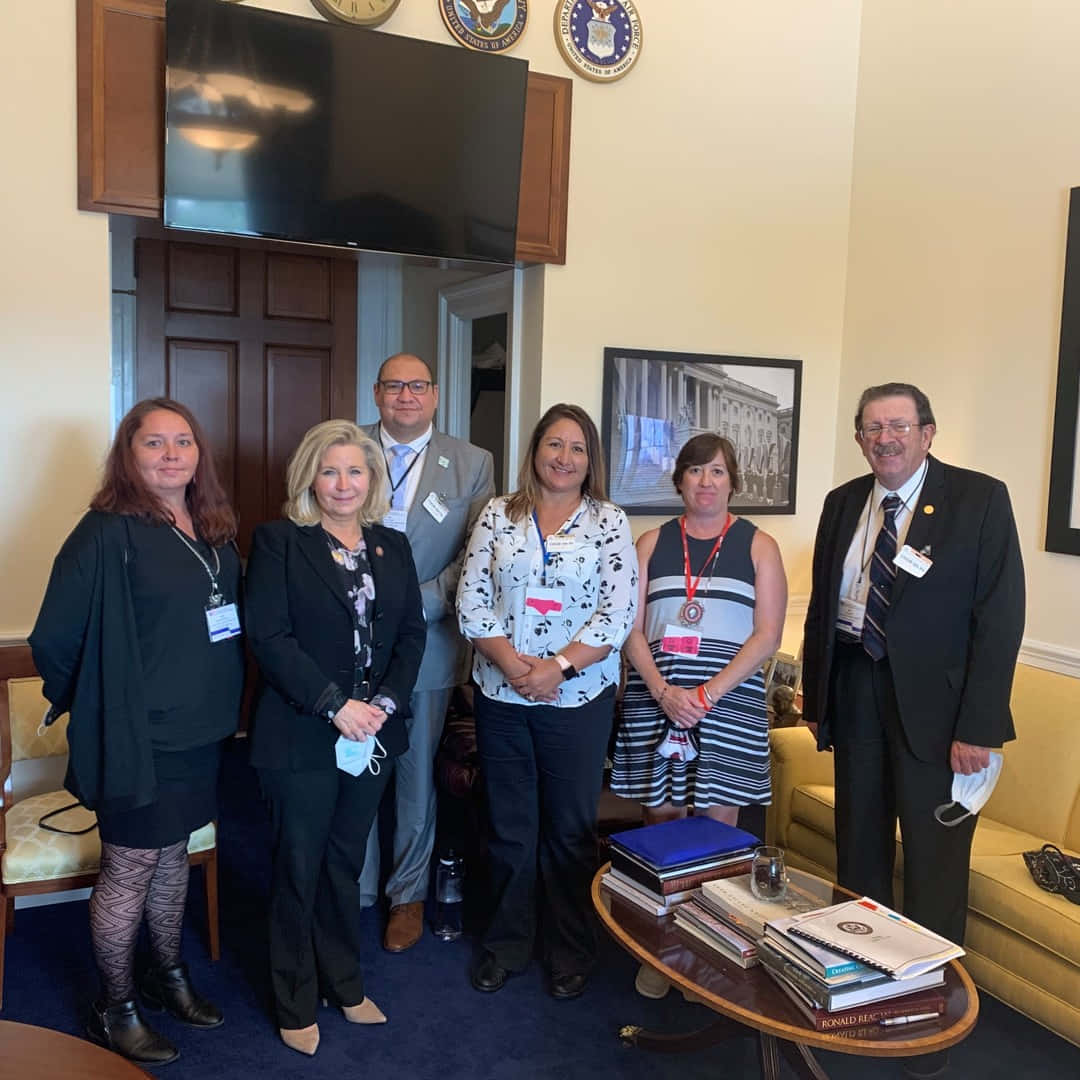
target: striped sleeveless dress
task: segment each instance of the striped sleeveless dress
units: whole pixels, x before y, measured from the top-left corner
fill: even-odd
[[[631,665],[623,701],[622,716],[613,757],[612,791],[652,807],[667,803],[701,809],[714,805],[768,804],[771,800],[768,736],[763,674],[760,670],[719,700],[696,728],[699,754],[692,763],[662,758],[655,751],[665,733],[667,719]],[[704,616],[695,629],[702,635],[698,657],[665,655],[660,648],[666,625],[678,625],[678,612],[686,597],[682,542],[678,518],[663,524],[649,564],[644,633],[659,671],[671,685],[695,687],[726,666],[752,632],[755,597],[755,575],[749,549],[757,526],[737,517],[724,540],[709,576],[703,576],[695,597],[703,602]],[[687,538],[693,574],[702,569],[716,539]]]

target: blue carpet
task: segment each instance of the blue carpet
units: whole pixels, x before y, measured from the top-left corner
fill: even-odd
[[[348,1024],[336,1010],[320,1011],[321,1047],[312,1060],[288,1050],[278,1039],[268,991],[264,913],[269,869],[266,818],[240,741],[226,754],[220,852],[222,960],[212,965],[206,951],[201,872],[193,873],[184,953],[198,987],[226,1010],[225,1026],[209,1032],[190,1030],[167,1016],[153,1020],[181,1048],[180,1060],[158,1071],[170,1080],[205,1078],[341,1078],[363,1075],[425,1080],[550,1078],[554,1080],[651,1080],[757,1076],[756,1050],[750,1038],[691,1053],[659,1055],[623,1046],[615,1036],[621,1025],[633,1023],[661,1031],[690,1031],[708,1024],[712,1013],[671,993],[660,1003],[642,999],[633,991],[634,961],[605,937],[600,962],[583,998],[559,1003],[547,994],[540,966],[535,964],[495,995],[480,995],[469,986],[467,975],[472,945],[467,939],[445,944],[428,934],[411,950],[395,956],[380,949],[381,917],[370,911],[370,943],[365,960],[371,995],[389,1016],[388,1025],[364,1028]],[[84,1008],[97,989],[88,940],[85,901],[19,911],[7,948],[4,1020],[23,1021],[81,1036]],[[1080,1051],[985,994],[975,1033],[953,1051],[950,1077],[1009,1080],[1047,1076],[1080,1076]],[[899,1078],[898,1062],[819,1053],[822,1066],[836,1080]]]

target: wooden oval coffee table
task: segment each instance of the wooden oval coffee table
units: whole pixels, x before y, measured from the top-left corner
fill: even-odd
[[[152,1075],[135,1064],[91,1042],[48,1029],[16,1022],[0,1021],[0,1080],[26,1080],[33,1077],[61,1077],[65,1080],[145,1080]]]
[[[591,887],[593,905],[606,929],[625,950],[666,977],[674,985],[720,1015],[709,1027],[686,1035],[666,1035],[631,1026],[621,1029],[621,1038],[645,1049],[666,1050],[698,1049],[727,1039],[757,1033],[762,1075],[770,1080],[779,1076],[781,1056],[786,1059],[800,1077],[822,1080],[826,1077],[810,1048],[871,1057],[903,1057],[935,1053],[961,1042],[973,1029],[978,1013],[978,994],[969,976],[958,962],[948,964],[945,979],[946,1012],[939,1018],[912,1025],[882,1026],[850,1032],[819,1032],[811,1027],[760,966],[744,970],[677,928],[671,915],[657,918],[600,886],[607,865],[598,870]],[[840,903],[852,894],[803,871],[789,870],[793,884],[821,897],[823,904]]]

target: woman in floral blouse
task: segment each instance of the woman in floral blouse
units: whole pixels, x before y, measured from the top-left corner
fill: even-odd
[[[305,435],[288,466],[286,520],[262,524],[255,531],[246,580],[248,638],[262,674],[253,727],[251,756],[271,812],[274,848],[269,923],[271,981],[281,1037],[290,1048],[312,1055],[320,1042],[315,1010],[322,996],[341,1009],[349,1022],[382,1023],[387,1018],[366,994],[359,957],[363,947],[356,882],[362,868],[367,838],[395,758],[408,747],[404,718],[422,657],[426,634],[417,575],[405,535],[377,524],[388,508],[386,472],[381,450],[351,422],[332,420],[315,426]]]
[[[491,818],[495,910],[471,976],[474,988],[491,993],[501,988],[509,974],[524,970],[532,954],[538,871],[542,881],[544,950],[553,997],[572,998],[582,993],[597,948],[588,912],[588,884],[595,851],[595,818],[620,671],[619,651],[634,622],[637,595],[637,562],[625,513],[606,500],[606,477],[595,424],[578,405],[558,404],[546,411],[533,433],[514,494],[490,500],[474,528],[467,551],[457,601],[460,630],[474,645],[475,711],[481,770]]]

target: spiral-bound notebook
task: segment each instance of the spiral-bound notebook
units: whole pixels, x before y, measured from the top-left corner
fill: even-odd
[[[792,917],[787,933],[815,942],[881,970],[899,980],[931,970],[963,955],[962,948],[867,897]]]

